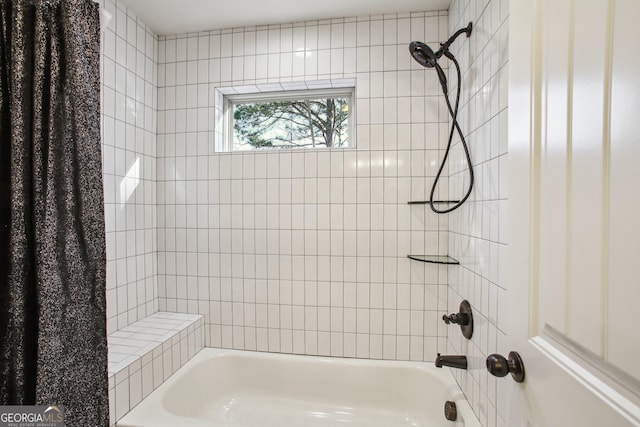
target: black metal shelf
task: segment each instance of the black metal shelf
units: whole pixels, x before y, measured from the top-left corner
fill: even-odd
[[[459,201],[455,200],[434,200],[433,203],[436,204],[452,204],[459,203]],[[428,201],[408,201],[407,203],[411,205],[425,205],[423,204],[429,205],[430,201],[426,200]]]
[[[455,259],[448,256],[432,255],[407,255],[408,258],[414,260],[429,263],[441,264],[458,265],[459,261]]]

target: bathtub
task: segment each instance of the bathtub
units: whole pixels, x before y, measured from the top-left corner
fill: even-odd
[[[325,427],[349,426],[370,427],[463,427],[481,427],[468,403],[457,386],[448,368],[438,369],[428,363],[384,361],[288,355],[220,349],[204,348],[163,384],[118,422],[117,427]],[[447,400],[456,401],[458,417],[456,422],[445,420],[444,405]]]

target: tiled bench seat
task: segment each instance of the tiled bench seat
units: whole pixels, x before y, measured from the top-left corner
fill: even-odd
[[[108,356],[110,415],[110,427],[120,419],[204,347],[204,319],[202,315],[162,312],[157,312],[113,333],[108,335]]]

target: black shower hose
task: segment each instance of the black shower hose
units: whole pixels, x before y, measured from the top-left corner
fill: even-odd
[[[453,62],[456,68],[457,76],[457,86],[455,106],[453,109],[449,99],[446,79],[443,71],[439,64],[435,61],[435,66],[441,85],[448,109],[452,119],[452,126],[450,131],[447,145],[443,159],[436,176],[432,187],[430,193],[429,203],[432,211],[439,214],[443,214],[451,212],[459,208],[469,197],[473,188],[475,179],[469,151],[465,138],[457,120],[461,91],[461,72],[459,64],[453,55],[446,51],[445,56]],[[449,155],[453,139],[454,133],[457,129],[466,158],[470,179],[468,188],[464,196],[452,206],[446,209],[439,209],[435,206],[434,199],[434,194]]]

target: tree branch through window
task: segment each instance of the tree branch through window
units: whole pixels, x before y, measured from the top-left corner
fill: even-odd
[[[234,104],[233,116],[234,122],[234,143],[239,150],[249,146],[256,149],[265,148],[330,147],[340,147],[348,145],[349,98],[331,98],[327,97],[321,99],[281,100],[268,102],[238,103]]]

